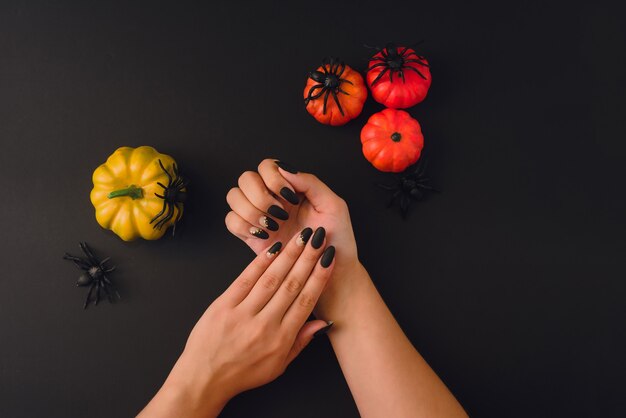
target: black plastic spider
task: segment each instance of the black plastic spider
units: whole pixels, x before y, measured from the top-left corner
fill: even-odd
[[[408,51],[421,43],[421,41],[409,47],[403,47],[399,49],[394,43],[390,43],[384,48],[372,47],[380,52],[382,56],[376,56],[370,59],[368,71],[378,67],[385,67],[371,83],[371,87],[382,78],[385,73],[389,72],[390,81],[393,81],[393,76],[396,72],[405,83],[404,71],[409,70],[415,72],[422,78],[426,80],[426,77],[414,66],[405,64],[413,63],[427,67],[430,66],[424,61],[425,57],[419,55],[413,50],[409,52]]]
[[[323,114],[326,114],[327,103],[329,95],[331,94],[342,116],[344,113],[337,95],[340,94],[350,95],[340,87],[342,83],[354,84],[352,82],[341,77],[345,69],[344,63],[332,57],[324,59],[322,63],[322,71],[313,71],[309,73],[309,77],[318,83],[314,85],[310,88],[306,99],[304,99],[305,107],[312,100],[317,99],[323,95]],[[316,89],[320,91],[315,93]]]
[[[86,257],[76,257],[65,252],[64,259],[71,261],[80,269],[84,272],[80,275],[76,284],[78,286],[90,286],[83,308],[86,309],[90,301],[93,290],[96,289],[96,294],[93,305],[97,305],[100,299],[100,294],[101,290],[105,293],[109,301],[113,302],[113,292],[118,298],[121,298],[111,281],[107,278],[106,274],[115,270],[115,265],[109,268],[105,267],[105,263],[110,260],[110,257],[105,258],[104,260],[100,261],[95,257],[91,250],[85,242],[80,242],[79,245]]]
[[[393,185],[378,184],[378,186],[388,191],[392,191],[393,193],[386,207],[391,207],[398,197],[400,200],[400,206],[402,217],[406,219],[412,200],[419,201],[423,199],[425,191],[429,191],[440,192],[428,184],[429,180],[425,175],[427,164],[422,158],[418,163],[404,171],[403,173],[397,176],[397,183]]]
[[[159,158],[158,162],[161,168],[166,174],[168,178],[168,182],[167,186],[159,182],[157,184],[165,190],[162,195],[155,193],[155,195],[163,200],[163,208],[155,217],[151,219],[150,224],[157,221],[152,227],[159,230],[174,216],[175,206],[178,210],[177,216],[173,225],[172,234],[175,235],[176,224],[180,219],[182,215],[182,204],[186,201],[187,195],[186,188],[188,181],[181,176],[175,163],[172,166],[174,177],[167,171]]]

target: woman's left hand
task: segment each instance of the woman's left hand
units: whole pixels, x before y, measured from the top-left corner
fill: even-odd
[[[317,320],[306,322],[331,275],[335,249],[331,246],[325,249],[326,241],[310,240],[313,230],[307,228],[291,238],[280,253],[282,244],[278,242],[261,252],[221,296],[212,303],[191,332],[185,349],[162,388],[139,416],[146,417],[204,417],[217,416],[229,399],[246,390],[268,383],[283,373],[287,366],[311,340],[316,332],[328,325],[325,321]]]

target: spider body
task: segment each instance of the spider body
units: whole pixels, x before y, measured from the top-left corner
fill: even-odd
[[[112,282],[108,279],[107,274],[115,270],[115,266],[107,267],[104,265],[111,259],[109,258],[99,261],[85,242],[80,242],[79,245],[85,256],[85,257],[74,256],[66,253],[63,258],[71,261],[84,272],[79,276],[76,286],[90,286],[83,308],[86,309],[90,301],[92,301],[92,295],[95,288],[95,297],[93,300],[94,305],[98,304],[101,296],[101,292],[105,294],[109,301],[113,303],[113,293],[118,299],[120,296]]]
[[[162,194],[155,193],[155,195],[163,200],[163,206],[160,212],[151,219],[150,224],[154,223],[153,228],[160,229],[176,215],[172,233],[174,236],[176,225],[182,215],[182,204],[186,201],[187,195],[186,187],[189,182],[181,176],[175,163],[172,165],[173,177],[159,159],[158,162],[162,170],[166,173],[168,180],[168,184],[156,183],[164,189]]]
[[[439,192],[429,184],[430,179],[426,177],[425,172],[427,164],[421,158],[418,163],[412,168],[407,169],[404,173],[398,176],[396,184],[392,185],[378,184],[378,186],[386,190],[393,192],[387,206],[391,207],[398,198],[400,202],[401,217],[406,218],[411,204],[413,200],[418,201],[422,200],[425,193],[430,191]]]

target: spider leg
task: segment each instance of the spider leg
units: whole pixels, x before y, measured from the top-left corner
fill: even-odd
[[[95,288],[96,282],[94,281],[91,285],[87,294],[87,295],[86,299],[84,303],[83,309],[86,309],[89,303],[94,286]]]
[[[392,191],[398,190],[398,186],[392,186],[380,183],[376,183],[377,186],[385,190]]]
[[[101,286],[106,296],[110,303],[113,303],[113,299],[111,293],[110,294],[108,287],[105,285],[107,284],[101,284]]]
[[[405,79],[404,74],[402,70],[398,70],[400,71],[398,72],[403,83],[405,83]]]
[[[390,70],[389,73],[390,82],[393,82],[393,78],[394,70]]]
[[[338,90],[339,93],[342,93],[346,95],[351,95],[339,87]]]
[[[305,106],[311,100],[313,100],[320,96],[323,91],[324,85],[322,84],[317,84],[310,88],[308,94],[307,98],[305,100]],[[317,89],[322,89],[322,92],[321,92],[316,96],[313,95],[313,92]]]
[[[383,57],[377,56],[373,56],[375,57],[370,58],[370,61],[381,61],[386,62],[386,59]]]
[[[109,286],[118,298],[119,299],[121,299],[121,297],[119,293],[111,281],[104,275],[103,274],[103,279],[105,283]]]
[[[384,48],[380,50],[381,55],[386,59],[388,58],[388,52],[386,48]]]
[[[355,84],[349,80],[345,79],[339,79],[340,83],[344,83],[343,82],[353,85]]]
[[[396,198],[401,194],[401,190],[397,190],[391,197],[387,204],[387,207],[391,207],[393,204]]]
[[[421,72],[414,67],[410,66],[406,66],[405,69],[409,69],[415,72],[421,77],[425,80],[427,79]]]
[[[173,163],[173,170],[176,178],[177,177],[179,176],[178,168],[176,163]]]
[[[165,200],[165,197],[162,195],[158,195],[160,194],[155,193],[155,197],[156,196],[160,198]]]
[[[382,78],[382,77],[389,69],[390,68],[386,68],[382,70],[372,82],[371,85],[372,86],[378,81]]]
[[[167,189],[167,187],[161,183],[159,182],[156,183],[164,189]]]
[[[99,265],[98,261],[87,244],[86,242],[80,242],[79,244],[84,253],[86,254],[90,262],[94,265]]]
[[[96,288],[96,298],[94,304],[96,306],[98,305],[100,298],[100,291],[102,284],[101,286],[101,281],[97,281]]]
[[[341,64],[341,68],[339,72],[337,73],[337,77],[341,77],[341,76],[343,73],[345,69],[345,63],[342,62]]]
[[[167,207],[168,207],[166,215],[154,226],[155,228],[160,230],[165,224],[166,223],[171,219],[173,211],[173,204],[168,204]]]
[[[169,180],[169,184],[170,183],[172,182],[172,178],[170,174],[165,168],[161,160],[159,158],[158,162],[163,171],[165,172]]]
[[[402,214],[403,218],[407,218],[406,217],[410,203],[410,201],[408,197],[404,194],[403,194],[400,199],[400,207]]]
[[[336,104],[342,116],[344,116],[344,112],[342,108],[339,100],[335,91],[331,90],[331,93]]]
[[[327,88],[324,96],[323,107],[323,114],[326,114],[327,106],[328,97],[330,92]]]
[[[84,270],[88,270],[91,266],[82,259],[78,257],[72,256],[66,253],[63,257],[63,259],[72,261],[79,269]]]
[[[404,63],[416,63],[423,66],[428,67],[430,67],[430,65],[420,60],[416,59],[408,59],[410,60],[405,60]]]
[[[167,201],[165,200],[163,200],[163,206],[161,211],[153,218],[151,220],[149,223],[151,224],[162,215],[165,211],[167,205]]]
[[[368,70],[368,71],[374,69],[372,68],[382,67],[380,66],[385,66],[389,65],[385,62],[382,62],[375,64],[369,67]]]

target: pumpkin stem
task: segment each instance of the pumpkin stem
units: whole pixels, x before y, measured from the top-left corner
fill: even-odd
[[[391,136],[392,141],[397,142],[399,142],[401,139],[401,134],[397,132],[394,132]]]
[[[131,197],[132,200],[143,198],[143,189],[134,185],[131,185],[126,188],[113,191],[109,193],[107,197],[110,199],[118,197],[126,196]]]

